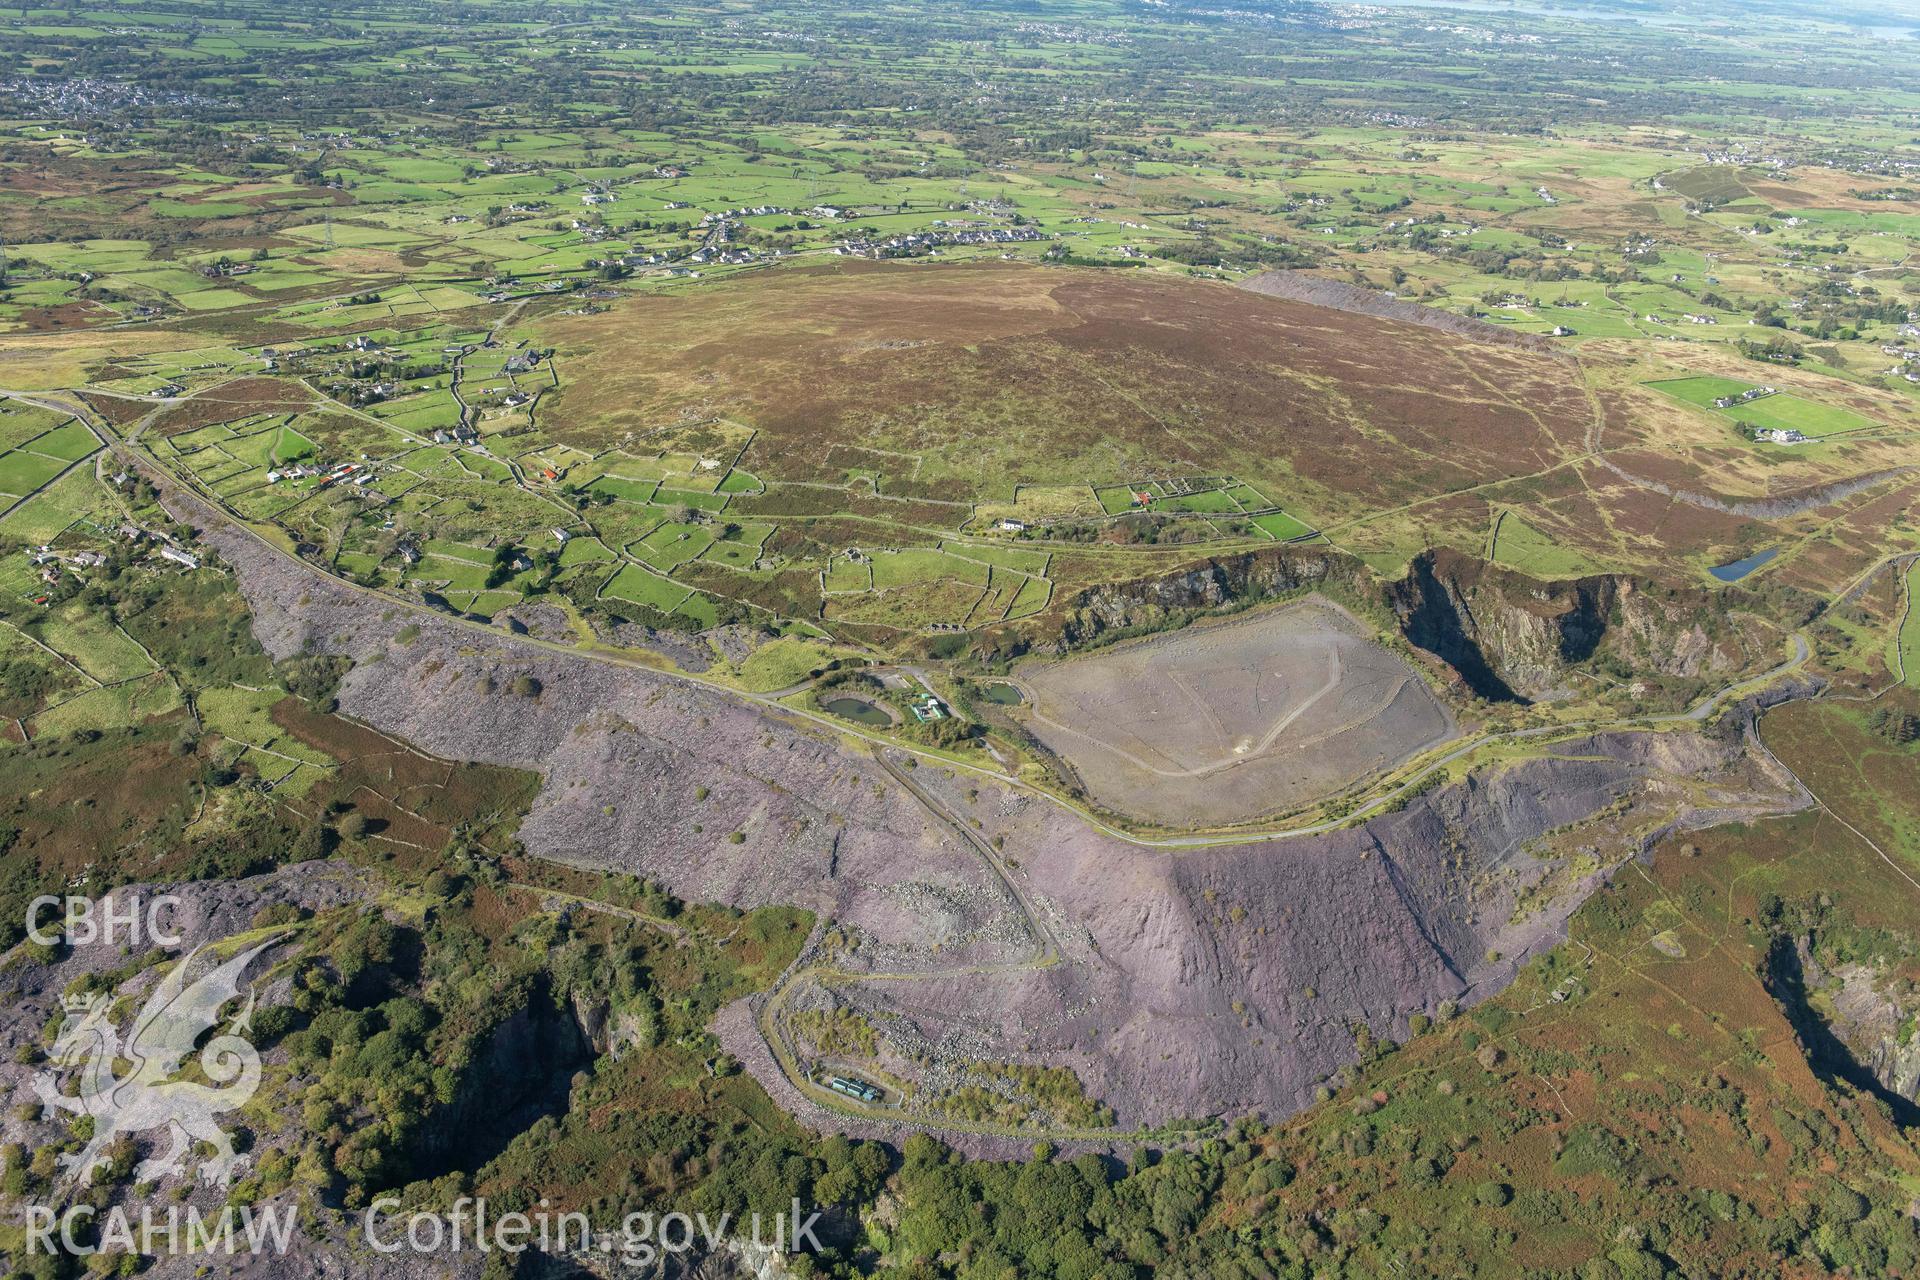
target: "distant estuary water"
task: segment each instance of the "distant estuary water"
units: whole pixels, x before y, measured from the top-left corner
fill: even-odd
[[[1631,22],[1668,27],[1685,27],[1711,24],[1719,20],[1713,15],[1697,15],[1651,7],[1629,6],[1611,9],[1580,5],[1560,6],[1521,2],[1503,3],[1499,0],[1365,0],[1365,3],[1388,7],[1447,10],[1486,14],[1512,14],[1543,18],[1580,21]],[[1842,29],[1884,40],[1908,40],[1920,38],[1920,24],[1889,25],[1866,16],[1809,12],[1790,15],[1813,25]]]

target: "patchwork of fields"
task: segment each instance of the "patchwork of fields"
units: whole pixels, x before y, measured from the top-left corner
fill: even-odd
[[[1210,5],[1052,0],[997,6],[504,0],[78,0],[8,10],[0,68],[0,941],[8,950],[0,1220],[40,1205],[297,1207],[305,1225],[272,1271],[357,1275],[380,1196],[431,1211],[477,1195],[614,1227],[680,1204],[731,1223],[655,1269],[913,1278],[1910,1276],[1920,1274],[1917,873],[1920,869],[1920,203],[1911,18],[1815,5]],[[115,1127],[71,1046],[109,1022],[121,1057],[160,1067],[124,1016],[165,983],[156,966],[222,934],[273,943],[230,1022],[266,1056],[258,1096],[218,1117],[240,1154]],[[26,900],[159,883],[192,901],[186,947],[21,943]],[[0,1230],[9,1275],[214,1272],[213,1260],[42,1257]],[[740,1228],[809,1204],[824,1211],[820,1248],[771,1262]],[[393,1272],[594,1267],[542,1244],[542,1257],[404,1261]]]

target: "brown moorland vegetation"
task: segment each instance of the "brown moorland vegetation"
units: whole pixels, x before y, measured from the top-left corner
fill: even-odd
[[[1007,497],[1015,484],[1078,483],[1171,473],[1235,474],[1272,487],[1269,498],[1325,517],[1549,468],[1580,451],[1591,413],[1575,373],[1561,360],[1483,345],[1421,328],[1201,283],[1003,264],[926,268],[861,263],[791,270],[628,302],[601,316],[551,319],[540,327],[569,374],[541,415],[553,432],[589,449],[644,439],[652,430],[690,419],[729,417],[759,431],[742,465],[763,478],[841,482],[828,449],[850,444],[893,459],[880,479],[884,492],[949,499]]]
[[[1532,965],[1510,991],[1347,1074],[1348,1087],[1266,1138],[1268,1154],[1292,1175],[1283,1190],[1253,1179],[1219,1211],[1229,1225],[1276,1217],[1302,1225],[1330,1223],[1335,1241],[1353,1242],[1369,1224],[1392,1224],[1361,1256],[1410,1258],[1420,1274],[1566,1274],[1601,1251],[1616,1265],[1578,1274],[1621,1275],[1658,1254],[1680,1271],[1732,1276],[1852,1274],[1904,1274],[1876,1241],[1908,1234],[1898,1218],[1916,1173],[1911,1149],[1884,1104],[1810,1058],[1767,968],[1770,953],[1811,926],[1814,947],[1909,949],[1916,892],[1829,812],[1814,808],[1785,819],[1725,826],[1661,842],[1649,866],[1624,870],[1575,917],[1571,943]],[[1879,811],[1887,828],[1913,822],[1912,748],[1889,749],[1860,730],[1863,706],[1803,701],[1774,710],[1763,723],[1765,741],[1851,823]],[[1822,1224],[1815,1249],[1793,1257],[1784,1223]],[[1858,1222],[1850,1205],[1882,1205]]]
[[[170,409],[155,422],[155,429],[162,435],[176,435],[219,422],[232,421],[255,413],[276,412],[295,412],[311,407],[314,401],[313,394],[296,382],[266,377],[240,378],[207,390]]]

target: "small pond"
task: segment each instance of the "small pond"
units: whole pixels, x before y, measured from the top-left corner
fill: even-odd
[[[982,695],[987,702],[997,705],[1017,705],[1023,702],[1023,698],[1018,688],[1012,684],[1001,682],[993,682],[982,685]]]
[[[842,696],[823,701],[822,706],[830,713],[866,726],[875,727],[885,727],[892,724],[892,718],[885,710],[871,702],[857,698]]]
[[[1776,557],[1778,553],[1778,548],[1769,548],[1742,559],[1715,567],[1710,572],[1717,579],[1724,582],[1732,582],[1740,580]]]

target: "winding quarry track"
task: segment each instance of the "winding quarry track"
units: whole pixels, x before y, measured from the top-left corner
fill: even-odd
[[[982,862],[1015,905],[1032,950],[1030,955],[1013,961],[901,972],[854,972],[828,964],[808,965],[783,975],[760,1009],[757,1025],[787,1081],[814,1103],[864,1118],[888,1117],[893,1108],[876,1104],[862,1104],[816,1085],[788,1036],[785,1021],[787,1003],[794,992],[809,983],[827,986],[882,982],[907,982],[971,976],[989,976],[1029,972],[1053,967],[1062,962],[1062,951],[1052,930],[1036,910],[994,847],[917,783],[909,771],[888,758],[885,750],[877,747],[871,753],[874,760],[908,794],[945,827],[959,837]],[[988,1135],[1014,1137],[1033,1135],[1034,1129],[966,1123],[943,1118],[925,1122],[942,1129]],[[1114,1129],[1056,1130],[1048,1136],[1085,1139],[1114,1136]]]
[[[697,685],[762,707],[778,715],[807,721],[840,737],[907,754],[930,763],[984,777],[1038,797],[1068,811],[1106,835],[1141,847],[1183,849],[1238,845],[1316,835],[1343,828],[1385,808],[1434,773],[1493,745],[1575,738],[1609,730],[1684,726],[1704,722],[1733,696],[1758,690],[1802,668],[1812,652],[1803,633],[1794,633],[1794,654],[1776,667],[1707,695],[1686,711],[1639,717],[1611,717],[1517,730],[1487,732],[1454,745],[1443,754],[1421,760],[1397,781],[1380,780],[1376,792],[1338,817],[1204,834],[1148,835],[1114,826],[1064,797],[1006,771],[905,744],[866,731],[847,721],[780,702],[792,689],[759,695],[697,674],[671,670],[609,650],[580,648],[525,635],[510,637],[514,643],[569,656],[642,670],[658,677]],[[124,434],[74,400],[0,389],[0,395],[68,412],[88,423],[127,465],[158,475],[179,493],[186,494],[250,540],[306,573],[379,604],[458,625],[498,641],[504,637],[499,628],[431,608],[422,602],[364,587],[304,560],[233,511],[219,497],[190,482],[136,442],[152,413]],[[1856,577],[1860,582],[1901,556],[1888,556]]]
[[[298,556],[156,458],[139,444],[139,435],[158,413],[176,401],[162,402],[124,434],[74,400],[64,396],[0,393],[71,414],[93,428],[125,464],[143,469],[299,570],[393,610],[397,630],[407,614],[428,615],[501,641],[582,659],[645,670],[654,677],[694,684],[758,706],[770,715],[809,723],[840,740],[860,740],[892,782],[965,843],[1015,905],[1027,943],[1027,955],[1001,962],[910,971],[856,972],[825,962],[802,965],[782,975],[760,1005],[755,1022],[782,1075],[806,1100],[843,1115],[881,1124],[910,1118],[917,1127],[998,1137],[1098,1141],[1138,1135],[1111,1128],[1039,1129],[974,1123],[904,1111],[897,1105],[864,1105],[817,1085],[787,1031],[789,1001],[809,983],[824,987],[921,981],[1032,972],[1063,963],[1060,943],[996,848],[917,781],[901,759],[983,777],[1055,804],[1108,837],[1146,847],[1182,852],[1330,833],[1380,812],[1437,774],[1489,748],[1538,747],[1607,730],[1681,728],[1703,723],[1736,698],[1753,693],[1803,668],[1812,652],[1804,632],[1793,633],[1793,653],[1775,668],[1715,691],[1684,711],[1485,733],[1434,749],[1392,775],[1373,779],[1363,800],[1338,817],[1300,820],[1289,825],[1203,834],[1145,835],[1113,826],[1065,798],[1005,771],[893,741],[840,720],[781,702],[804,684],[767,694],[750,693],[698,675],[664,669],[614,651],[582,649],[526,635],[503,637],[499,629],[337,578]],[[1336,652],[1327,683],[1268,732],[1269,741],[1337,684],[1341,673]],[[1900,556],[1879,561],[1838,594],[1843,596]],[[1226,760],[1210,768],[1228,768],[1238,761]]]

